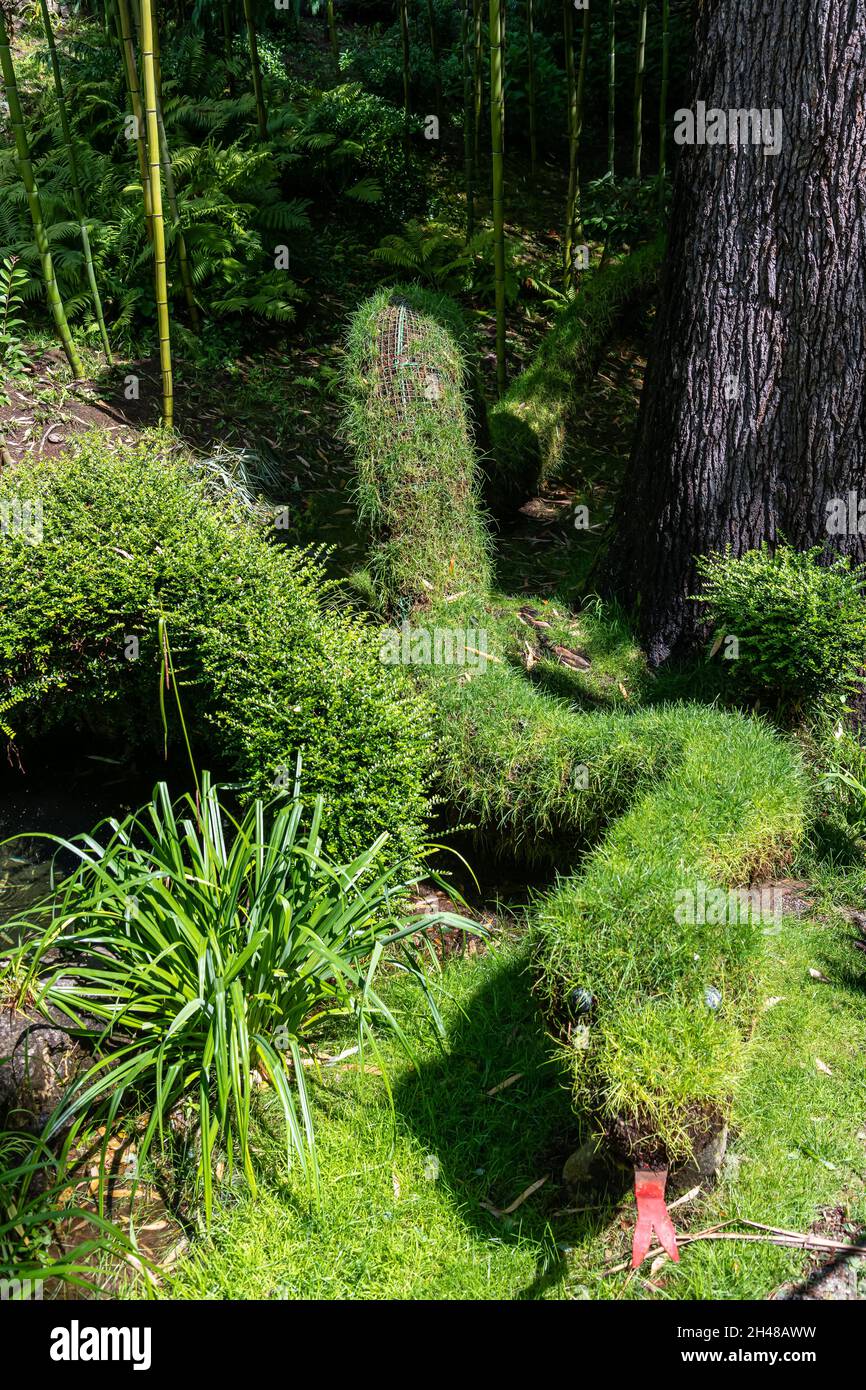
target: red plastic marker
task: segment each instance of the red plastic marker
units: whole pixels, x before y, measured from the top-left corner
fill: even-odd
[[[646,1256],[652,1243],[652,1233],[654,1228],[663,1248],[674,1262],[680,1261],[675,1230],[664,1201],[665,1189],[668,1174],[667,1169],[652,1170],[635,1168],[635,1192],[637,1207],[637,1221],[634,1234],[632,1256],[632,1268],[637,1268]]]

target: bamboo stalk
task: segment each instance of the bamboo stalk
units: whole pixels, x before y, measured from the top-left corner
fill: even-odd
[[[426,4],[431,51],[433,59],[435,76],[435,98],[437,118],[441,128],[442,118],[442,80],[441,57],[436,24],[436,18],[433,0],[426,0]]]
[[[575,262],[575,248],[582,235],[582,223],[579,168],[580,144],[583,120],[585,83],[590,32],[590,13],[588,8],[583,10],[582,36],[579,64],[575,80],[573,16],[573,0],[563,0],[564,27],[569,103],[569,176],[564,249],[564,278],[567,292],[576,290],[578,277]]]
[[[563,268],[565,289],[569,292],[575,288],[576,280],[574,265],[574,227],[578,174],[577,131],[577,89],[574,50],[574,11],[573,0],[562,0],[564,46],[567,104],[567,125],[569,156],[569,172],[565,227]]]
[[[151,189],[154,257],[154,271],[160,359],[162,379],[163,424],[170,429],[173,425],[173,388],[168,301],[164,219],[163,219],[156,81],[154,23],[150,0],[141,0],[141,44],[145,97],[147,146]]]
[[[339,44],[336,25],[334,0],[327,0],[327,19],[330,42],[336,75],[339,76],[340,69],[339,64]]]
[[[123,53],[126,81],[136,133],[136,146],[143,196],[147,234],[149,241],[153,239],[152,209],[150,181],[145,140],[145,121],[139,85],[134,42],[128,0],[117,0],[117,11],[118,29]]]
[[[481,126],[483,110],[483,77],[484,73],[483,50],[483,0],[473,0],[473,23],[474,27],[473,48],[474,131],[474,163],[476,171],[480,168],[481,144]]]
[[[165,129],[162,105],[162,83],[160,45],[158,28],[155,24],[153,32],[157,122],[158,128],[161,165],[177,249],[181,282],[193,332],[199,333],[200,327],[200,317],[195,297],[187,247],[181,221],[171,158]]]
[[[80,381],[84,375],[80,359],[69,328],[57,282],[37,186],[34,177],[5,17],[0,7],[0,66],[15,143],[18,168],[25,190],[37,248],[39,253],[47,302],[52,313],[58,334],[74,378]]]
[[[475,163],[473,129],[473,77],[471,59],[470,37],[474,21],[472,0],[464,0],[462,23],[463,91],[464,161],[466,208],[466,241],[470,241],[474,234],[475,210]]]
[[[615,178],[615,68],[616,34],[615,0],[608,0],[608,118],[607,141],[608,172],[611,178]]]
[[[503,107],[502,28],[502,0],[489,0],[491,149],[492,157],[492,202],[494,247],[497,385],[501,395],[506,386],[505,293],[504,201]]]
[[[638,181],[641,177],[642,145],[642,117],[646,48],[647,18],[648,0],[639,0],[638,27],[636,55],[634,95],[634,130],[633,153],[633,174]]]
[[[244,15],[248,36],[253,87],[254,93],[259,137],[263,142],[267,140],[267,115],[264,98],[256,30],[252,4],[252,0],[243,0]]]
[[[402,70],[404,114],[404,143],[408,149],[410,136],[411,93],[410,54],[410,42],[407,4],[407,0],[398,0],[399,19],[401,38]]]
[[[663,207],[666,181],[666,143],[670,48],[669,27],[669,0],[662,0],[662,42],[661,83],[659,117],[659,169],[658,173],[659,193],[659,204]]]
[[[63,83],[50,15],[46,0],[40,0],[41,13],[58,104],[62,135],[67,155],[74,208],[79,225],[86,270],[97,323],[108,363],[112,364],[112,356],[95,271],[84,209],[77,158],[70,127]]]
[[[533,0],[526,0],[526,21],[528,94],[530,155],[530,171],[534,182],[537,171],[537,121],[534,46],[534,25]]]

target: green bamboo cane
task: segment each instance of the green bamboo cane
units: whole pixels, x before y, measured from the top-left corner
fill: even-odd
[[[329,37],[336,74],[339,76],[339,60],[340,54],[338,37],[336,25],[334,0],[327,0],[327,18]]]
[[[173,425],[173,388],[164,221],[163,217],[159,135],[158,131],[154,28],[151,0],[141,0],[141,52],[145,95],[147,144],[152,206],[155,287],[160,359],[162,381],[163,423],[169,430]]]
[[[255,100],[258,130],[259,136],[262,142],[267,141],[267,114],[265,105],[256,31],[252,0],[243,0],[244,14],[248,37],[253,87]]]
[[[464,0],[462,20],[463,96],[464,157],[466,208],[466,238],[468,243],[474,234],[475,204],[475,170],[473,124],[473,86],[472,57],[470,41],[473,24],[473,0]]]
[[[533,0],[526,0],[526,29],[528,73],[528,90],[530,157],[530,170],[532,179],[535,180],[537,169],[537,124],[534,43],[534,27]]]
[[[634,93],[634,123],[633,168],[634,177],[639,180],[641,176],[642,146],[642,112],[645,65],[648,0],[639,0],[639,4]]]
[[[156,108],[162,171],[176,245],[182,286],[193,332],[199,333],[200,319],[195,297],[187,246],[182,228],[171,159],[165,128],[162,106],[162,81],[160,47],[158,27],[154,25],[153,35],[154,47],[154,62],[156,89]]]
[[[590,22],[590,12],[587,5],[583,12],[582,36],[577,83],[576,122],[575,208],[574,217],[575,238],[583,236],[582,209],[580,194],[580,180],[579,176],[580,150],[584,112],[584,97],[591,27]]]
[[[577,196],[578,164],[577,139],[577,86],[574,53],[574,7],[573,0],[562,0],[567,104],[567,125],[569,156],[569,171],[564,244],[564,283],[567,292],[574,289],[576,279],[573,260],[574,253],[575,211]]]
[[[662,49],[661,82],[659,117],[659,170],[658,174],[659,196],[659,206],[663,207],[666,181],[666,142],[670,47],[669,34],[669,0],[662,0]]]
[[[410,41],[407,4],[407,0],[398,0],[399,19],[401,38],[403,95],[404,109],[404,141],[408,149],[410,134],[411,92],[410,71]]]
[[[222,0],[221,10],[222,14],[224,62],[226,67],[226,78],[227,86],[230,96],[234,97],[234,79],[231,69],[233,42],[232,17],[231,0]]]
[[[473,0],[473,19],[474,23],[473,54],[474,128],[474,163],[476,171],[480,168],[481,148],[481,128],[483,109],[483,82],[484,72],[483,49],[483,0]]]
[[[506,386],[505,291],[504,198],[503,113],[502,22],[501,0],[489,0],[491,150],[492,156],[492,202],[494,242],[497,386],[501,395]]]
[[[59,112],[63,140],[67,155],[74,208],[79,225],[86,270],[97,323],[108,363],[112,362],[111,349],[104,318],[102,304],[97,283],[88,230],[86,223],[77,158],[70,127],[63,83],[49,11],[45,0],[40,0],[41,14],[48,48]]]
[[[616,32],[615,6],[616,0],[609,0],[608,15],[608,126],[607,137],[608,171],[611,178],[615,177],[615,66]]]
[[[442,117],[442,80],[441,57],[436,24],[436,18],[433,0],[426,0],[426,4],[431,51],[434,65],[435,79],[435,101],[437,118],[441,127]]]
[[[139,84],[131,17],[127,0],[117,0],[117,22],[124,62],[126,82],[135,128],[136,148],[141,182],[148,239],[152,241],[153,237],[151,192],[145,140],[145,121]]]
[[[500,46],[501,78],[499,98],[501,121],[503,158],[506,150],[506,110],[505,97],[507,58],[506,31],[507,0],[500,0],[499,12],[500,18]]]
[[[47,302],[51,310],[58,334],[74,378],[81,381],[84,374],[79,356],[71,334],[57,283],[39,195],[33,172],[4,12],[0,9],[0,73],[3,79],[16,148],[17,165],[25,190],[34,232],[34,238],[39,253]]]

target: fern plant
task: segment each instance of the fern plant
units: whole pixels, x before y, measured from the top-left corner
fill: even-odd
[[[3,384],[10,380],[19,380],[23,376],[27,363],[27,357],[22,338],[22,331],[25,326],[24,321],[19,315],[23,306],[22,293],[28,276],[18,263],[18,257],[11,255],[0,261],[0,404],[6,404],[9,400]]]

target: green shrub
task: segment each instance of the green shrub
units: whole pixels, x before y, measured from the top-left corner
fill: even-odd
[[[54,1134],[93,1110],[108,1115],[106,1127],[137,1102],[151,1111],[137,1150],[141,1162],[179,1104],[194,1103],[201,1137],[199,1170],[210,1220],[214,1159],[225,1152],[230,1175],[235,1161],[253,1190],[257,1187],[249,1134],[255,1070],[270,1082],[280,1104],[287,1148],[316,1184],[315,1137],[303,1053],[335,1019],[355,1019],[359,1049],[376,1048],[374,1024],[385,1024],[403,1041],[399,1025],[376,991],[377,976],[393,957],[416,982],[439,1020],[413,942],[419,931],[418,916],[399,916],[400,904],[419,880],[400,862],[377,874],[383,835],[349,863],[336,863],[322,852],[323,801],[318,797],[306,830],[298,790],[267,805],[258,798],[237,823],[224,810],[206,773],[199,789],[173,806],[165,783],[158,784],[150,805],[121,824],[111,820],[88,835],[54,844],[75,853],[81,864],[52,898],[8,925],[23,939],[13,962],[20,987],[45,1012],[62,1013],[72,1034],[89,1042],[98,1055],[89,1070],[68,1087],[52,1124]],[[446,911],[424,918],[424,930],[437,924],[473,929],[470,922]]]
[[[862,595],[866,572],[841,556],[828,565],[820,563],[822,547],[799,552],[784,544],[773,551],[766,545],[736,558],[731,549],[700,559],[697,567],[704,581],[700,598],[708,604],[717,639],[734,657],[724,663],[734,686],[745,695],[757,696],[796,713],[811,707],[840,710],[851,693],[862,687],[866,650],[866,604]],[[736,647],[727,639],[736,638]]]
[[[401,672],[382,665],[374,630],[336,610],[336,595],[315,557],[272,544],[238,509],[209,501],[204,478],[152,441],[113,452],[101,436],[86,437],[69,455],[5,471],[0,482],[0,503],[11,517],[27,503],[42,505],[42,541],[11,525],[0,540],[0,592],[15,599],[0,607],[0,709],[18,703],[2,720],[34,735],[58,723],[155,747],[160,735],[158,699],[159,619],[164,615],[184,687],[184,700],[196,737],[260,792],[303,757],[305,792],[323,794],[339,852],[355,854],[379,831],[388,831],[399,854],[423,837],[427,808],[425,788],[433,755],[428,711],[422,698]]]
[[[577,387],[588,379],[605,339],[618,314],[636,295],[646,292],[657,277],[664,243],[660,240],[595,273],[574,300],[561,309],[534,358],[489,413],[493,460],[487,481],[492,499],[498,503],[534,495],[542,481],[554,475],[563,460],[569,418]]]

